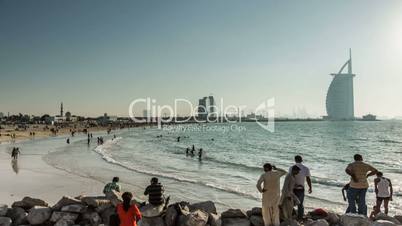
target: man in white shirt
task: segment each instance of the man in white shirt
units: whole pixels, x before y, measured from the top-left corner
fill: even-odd
[[[297,197],[299,199],[300,203],[298,206],[297,217],[298,221],[302,219],[304,215],[304,206],[305,186],[305,185],[306,180],[309,188],[308,192],[311,194],[312,193],[312,189],[311,176],[309,168],[307,167],[302,163],[303,161],[302,157],[300,155],[296,155],[298,156],[295,156],[295,165],[299,167],[300,168],[300,172],[295,177],[295,182],[296,182],[295,186],[294,193]],[[290,173],[293,166],[291,166],[289,170]]]

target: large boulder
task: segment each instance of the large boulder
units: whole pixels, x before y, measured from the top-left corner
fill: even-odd
[[[87,209],[87,207],[81,204],[70,204],[72,205],[67,205],[62,207],[61,210],[63,212],[80,213],[84,213]]]
[[[110,200],[105,197],[99,197],[85,196],[87,197],[82,197],[81,200],[83,203],[87,205],[95,208],[99,207],[103,205],[108,205],[112,202]]]
[[[24,197],[21,201],[17,201],[12,204],[12,207],[20,207],[25,209],[29,209],[35,206],[37,206],[48,207],[48,203],[43,200],[35,198],[28,197]]]
[[[106,198],[114,205],[112,206],[117,206],[119,204],[123,202],[122,199],[121,195],[122,195],[121,193],[113,190],[110,192],[106,193]]]
[[[143,217],[141,221],[141,226],[165,226],[165,223],[163,219],[161,218],[163,217],[158,216],[156,217]]]
[[[326,220],[322,219],[318,219],[320,220],[315,221],[305,224],[305,226],[329,226],[329,224]]]
[[[209,225],[212,226],[221,226],[222,224],[221,218],[220,215],[215,214],[211,213],[209,213],[208,222]]]
[[[208,222],[208,213],[205,212],[201,210],[197,210],[190,213],[186,215],[181,215],[179,218],[178,226],[205,226]]]
[[[8,217],[0,217],[0,225],[3,226],[10,226],[12,223],[12,219]]]
[[[28,214],[23,208],[19,207],[15,207],[10,209],[9,210],[6,216],[12,219],[14,225],[22,225],[27,223],[27,216]]]
[[[341,215],[340,223],[344,226],[370,226],[371,224],[367,217],[363,216],[364,215],[350,214],[346,214],[342,216]]]
[[[217,212],[215,204],[211,201],[207,201],[203,202],[196,203],[189,205],[189,210],[192,212],[196,210],[201,210],[207,213],[212,213],[217,214]]]
[[[42,224],[48,220],[51,216],[52,212],[51,208],[47,207],[36,207],[36,206],[29,210],[29,212],[27,218],[28,222],[32,225],[35,225]]]
[[[264,226],[264,222],[262,217],[260,216],[255,215],[251,215],[251,217],[249,219],[252,226]]]
[[[250,215],[261,216],[262,216],[262,208],[260,207],[254,207],[255,208],[252,208],[250,213],[252,214]]]
[[[61,220],[76,222],[74,221],[78,218],[79,214],[75,213],[64,212],[54,211],[51,216],[50,221],[53,222],[59,222],[57,221]]]
[[[104,211],[100,213],[102,220],[103,223],[108,225],[110,221],[110,217],[114,214],[116,214],[116,208],[112,206],[110,207],[109,208],[104,210]]]
[[[230,209],[226,211],[221,214],[221,217],[222,219],[227,218],[248,218],[248,217],[245,211],[240,209]]]
[[[74,225],[74,221],[62,219],[61,219],[55,223],[54,226],[70,226]]]
[[[397,226],[400,224],[396,224],[393,222],[385,220],[380,220],[373,222],[372,226]]]
[[[71,197],[67,196],[63,196],[52,208],[54,210],[61,210],[64,206],[76,204],[82,204],[81,200]]]
[[[402,223],[402,215],[395,215],[394,218],[398,220],[398,221]]]
[[[338,224],[340,220],[338,215],[336,213],[332,212],[328,212],[328,214],[326,218],[325,219],[329,224],[330,225],[336,225]]]
[[[222,218],[222,226],[249,226],[251,225],[249,220],[246,218]]]
[[[0,217],[2,217],[6,216],[6,215],[8,211],[8,206],[4,204],[0,204]]]
[[[155,206],[151,204],[148,204],[140,208],[140,210],[142,214],[142,216],[151,218],[154,217],[161,216],[163,212],[163,205]]]
[[[379,213],[376,215],[374,220],[376,221],[381,220],[389,221],[394,223],[398,225],[402,223],[397,219],[393,217],[389,216],[384,213],[380,213],[382,212]]]
[[[82,219],[86,222],[90,224],[92,226],[97,226],[102,223],[102,220],[100,216],[97,212],[93,211],[89,211],[82,214]]]
[[[177,208],[177,205],[172,205],[168,207],[165,214],[165,222],[166,226],[175,226],[177,221],[177,219],[179,214],[176,208]]]

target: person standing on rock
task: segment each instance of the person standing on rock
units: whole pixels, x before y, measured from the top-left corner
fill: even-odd
[[[289,220],[293,218],[293,216],[294,206],[299,205],[300,202],[294,192],[294,191],[296,184],[296,176],[300,173],[300,169],[297,165],[293,165],[295,166],[291,167],[291,172],[287,174],[287,175],[284,182],[282,190],[282,195],[280,201],[280,207],[283,219],[284,221]]]
[[[300,155],[296,155],[295,158],[295,165],[299,167],[300,168],[300,172],[295,177],[295,181],[296,185],[295,186],[294,193],[297,197],[300,203],[298,206],[297,217],[298,220],[302,220],[302,219],[304,215],[304,207],[305,187],[305,183],[307,180],[307,184],[309,188],[308,193],[310,194],[312,193],[312,189],[311,176],[309,168],[304,165],[302,157]],[[292,169],[292,167],[289,168],[289,173],[291,173]]]
[[[273,165],[266,163],[263,167],[265,173],[262,174],[259,179],[256,186],[257,186],[258,191],[262,193],[262,214],[265,226],[280,226],[279,215],[279,206],[278,208],[280,197],[280,178],[286,174],[285,170],[277,168]]]
[[[350,187],[347,192],[348,204],[349,204],[348,208],[351,213],[356,213],[367,216],[366,194],[369,186],[367,178],[376,174],[378,170],[363,161],[363,157],[359,154],[354,154],[354,162],[349,164],[345,170],[345,171],[351,178],[350,183]],[[356,197],[359,197],[358,207],[358,211],[356,211]]]
[[[383,173],[381,172],[377,172],[377,177],[374,181],[375,183],[376,203],[376,209],[381,210],[381,206],[383,201],[384,201],[384,212],[387,216],[388,214],[388,207],[389,201],[392,201],[393,193],[393,189],[392,184],[390,179],[383,177]]]
[[[123,202],[123,203],[117,205],[116,209],[120,222],[120,226],[137,226],[137,221],[141,220],[142,216],[138,208],[135,204],[131,205],[131,201],[133,197],[132,193],[128,192],[124,192],[122,196]]]

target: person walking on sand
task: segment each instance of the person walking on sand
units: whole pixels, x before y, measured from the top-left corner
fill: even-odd
[[[348,208],[351,213],[356,213],[367,216],[366,194],[369,186],[367,178],[376,174],[378,170],[363,161],[363,157],[359,154],[354,154],[354,162],[349,164],[345,170],[345,171],[351,178],[350,182],[350,186],[347,192],[348,194]],[[358,211],[356,211],[356,201],[357,195],[359,198],[358,207]]]
[[[286,171],[275,167],[275,166],[268,163],[263,165],[264,173],[260,177],[256,185],[259,192],[262,193],[262,214],[265,226],[280,226],[279,215],[279,208],[278,208],[280,197],[280,178],[286,174]]]
[[[164,202],[164,198],[163,193],[164,195],[164,189],[162,185],[158,182],[158,178],[154,177],[153,177],[150,182],[152,183],[145,189],[144,195],[148,195],[148,199],[149,203],[155,206],[159,206],[163,204]]]
[[[374,180],[375,184],[376,202],[376,209],[381,212],[381,207],[383,200],[384,202],[384,212],[387,216],[388,214],[388,207],[389,201],[392,201],[393,193],[393,189],[392,184],[390,179],[383,177],[383,173],[381,172],[377,172],[376,176],[378,177]]]
[[[131,204],[131,201],[133,197],[132,193],[128,192],[124,192],[122,196],[123,202],[123,203],[118,204],[116,208],[117,214],[119,218],[120,224],[119,226],[137,226],[137,222],[142,219],[142,216],[138,208],[135,204]]]
[[[312,189],[311,176],[309,168],[303,164],[303,160],[302,156],[298,155],[296,155],[294,159],[295,159],[295,165],[299,167],[300,168],[300,172],[295,177],[295,181],[296,185],[295,186],[294,193],[297,197],[299,201],[300,202],[298,206],[297,217],[298,220],[302,220],[304,215],[304,207],[305,187],[305,183],[307,180],[307,184],[309,188],[308,193],[310,194],[312,193]],[[292,167],[289,168],[289,173],[291,173],[292,169]]]
[[[284,221],[289,220],[293,218],[293,216],[294,206],[299,205],[299,201],[297,197],[294,193],[294,191],[296,184],[296,176],[300,173],[301,169],[296,165],[295,164],[292,168],[291,166],[291,172],[290,172],[286,175],[282,190],[282,194],[280,202],[280,208],[282,213],[283,219]]]
[[[15,160],[17,160],[20,153],[19,148],[15,147],[14,147],[11,153],[11,157]]]

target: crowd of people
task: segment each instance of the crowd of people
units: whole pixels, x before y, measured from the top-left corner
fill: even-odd
[[[264,172],[260,177],[257,183],[257,190],[262,193],[262,213],[265,226],[280,226],[280,220],[286,221],[295,218],[300,221],[303,220],[304,212],[304,205],[305,187],[306,181],[308,186],[308,193],[312,194],[312,189],[311,176],[309,168],[303,164],[303,159],[298,154],[295,158],[295,164],[290,167],[288,171],[278,168],[274,165],[267,163],[263,166]],[[392,184],[390,179],[384,177],[382,172],[363,161],[362,155],[356,154],[353,162],[348,165],[345,170],[346,174],[350,176],[350,182],[342,188],[343,199],[349,203],[345,213],[353,213],[367,216],[366,194],[369,186],[368,179],[370,177],[376,175],[374,183],[376,198],[376,203],[370,216],[372,219],[376,215],[381,212],[381,207],[384,202],[384,213],[388,215],[388,202],[392,201],[393,193]],[[280,178],[286,175],[282,190],[280,188]],[[293,211],[295,206],[297,206],[297,212]]]

